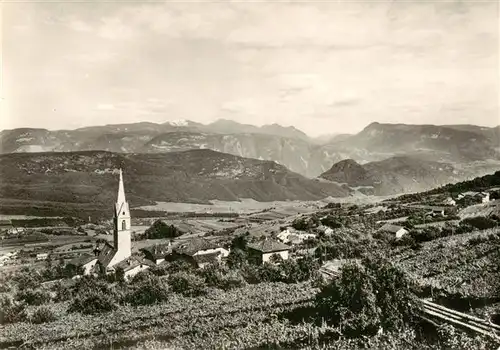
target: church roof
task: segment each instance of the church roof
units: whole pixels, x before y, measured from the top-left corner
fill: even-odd
[[[98,257],[99,263],[105,267],[107,267],[113,258],[117,251],[116,250],[109,242],[106,242],[100,250]]]

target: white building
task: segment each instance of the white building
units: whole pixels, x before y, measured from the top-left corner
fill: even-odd
[[[402,237],[410,231],[407,230],[401,226],[390,224],[385,224],[385,225],[381,227],[378,231],[381,232],[385,232],[393,234],[395,237],[396,238],[398,239]]]
[[[289,253],[290,247],[280,242],[267,239],[266,240],[254,243],[248,243],[247,247],[250,254],[250,259],[254,260],[254,262],[261,263],[270,262],[272,256],[275,255],[280,256],[282,260],[287,260],[289,257]]]
[[[308,239],[311,239],[316,238],[316,235],[314,234],[297,231],[292,228],[286,228],[288,229],[284,230],[277,235],[277,237],[281,242],[285,243],[298,244],[302,243]]]

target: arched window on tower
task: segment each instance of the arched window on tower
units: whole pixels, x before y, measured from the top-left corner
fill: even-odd
[[[122,220],[122,230],[126,230],[126,221],[124,220]]]

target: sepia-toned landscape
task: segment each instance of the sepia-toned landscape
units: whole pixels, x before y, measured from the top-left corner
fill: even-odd
[[[404,349],[421,350],[500,349],[500,124],[498,105],[498,4],[493,2],[289,2],[90,2],[12,2],[1,4],[4,20],[0,139],[0,349]]]

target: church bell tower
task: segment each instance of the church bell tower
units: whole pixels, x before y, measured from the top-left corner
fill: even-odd
[[[113,232],[114,236],[114,248],[116,252],[111,262],[110,266],[120,262],[131,256],[131,220],[128,202],[126,201],[124,187],[122,170],[120,168],[119,186],[117,200],[114,206],[114,213],[113,222],[114,228]]]

